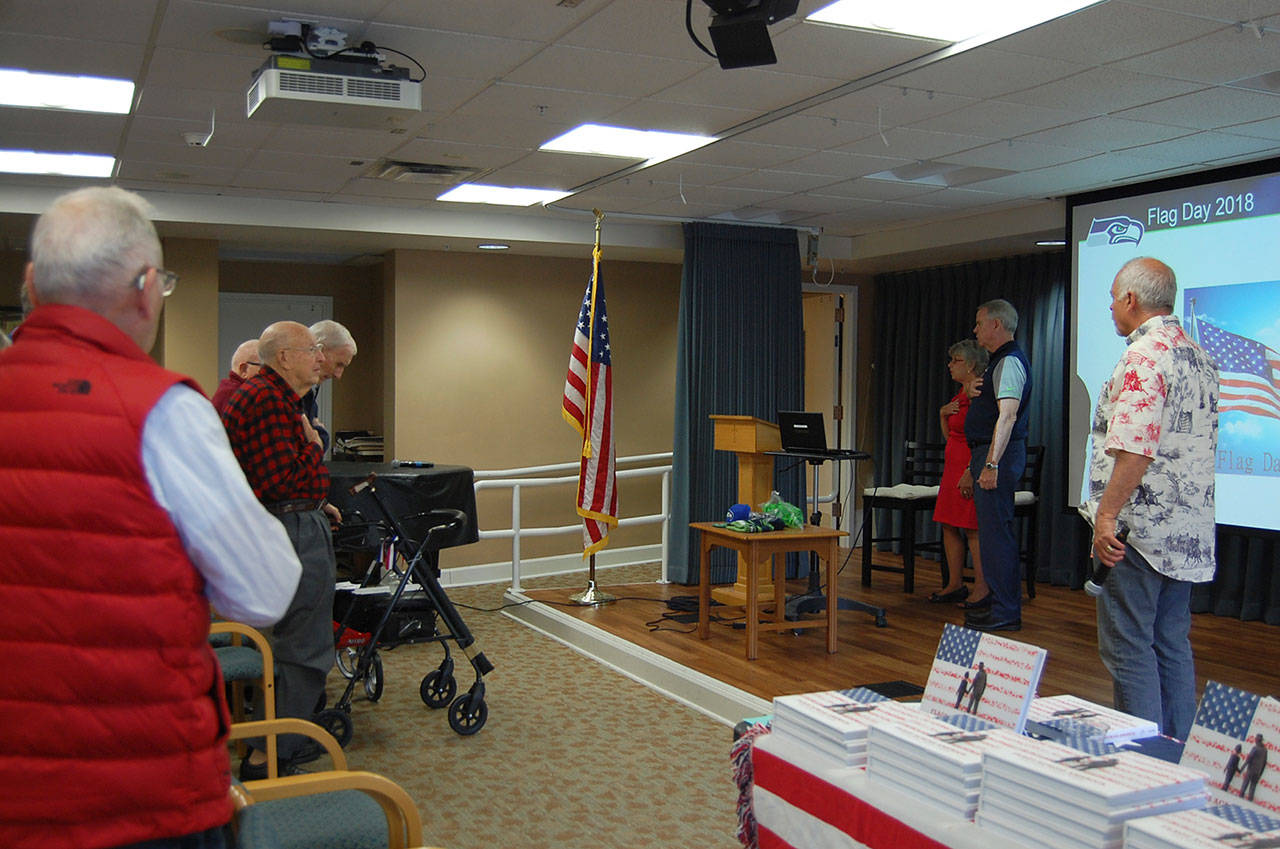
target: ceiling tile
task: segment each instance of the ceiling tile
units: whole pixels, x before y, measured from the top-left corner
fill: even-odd
[[[864,177],[822,187],[816,194],[826,196],[865,200],[892,200],[926,194],[937,190],[936,186],[926,185],[901,181],[877,180]]]
[[[28,149],[53,152],[72,151],[91,153],[114,154],[121,141],[128,119],[123,115],[80,114],[33,109],[0,108],[0,148],[13,149]]]
[[[947,57],[918,70],[911,71],[894,79],[895,83],[912,88],[984,99],[998,96],[1054,81],[1085,70],[1087,66],[1073,62],[1008,52],[985,45]]]
[[[735,136],[738,141],[802,146],[817,150],[837,147],[862,139],[876,132],[875,125],[844,119],[798,114],[777,120]]]
[[[569,90],[592,91],[632,98],[649,96],[689,77],[702,70],[703,64],[634,54],[554,44],[534,56],[504,77],[504,82]]]
[[[830,79],[789,74],[756,68],[742,68],[727,72],[715,66],[700,72],[694,76],[661,91],[658,96],[665,100],[699,105],[724,106],[764,113],[831,89],[838,83]]]
[[[393,151],[393,158],[404,161],[433,164],[442,164],[485,169],[495,168],[510,164],[527,155],[527,151],[519,148],[491,145],[465,144],[431,138],[429,128],[425,136],[412,139]]]
[[[958,152],[987,145],[991,140],[977,136],[903,128],[889,128],[882,133],[876,132],[854,143],[842,146],[839,150],[844,153],[861,153],[911,159],[937,159],[946,158]]]
[[[811,153],[810,149],[794,146],[755,144],[732,139],[714,143],[685,154],[682,159],[687,161],[753,169],[774,167]]]
[[[1183,162],[1208,162],[1227,157],[1235,157],[1247,154],[1264,154],[1277,149],[1277,142],[1272,139],[1249,137],[1217,132],[1202,132],[1171,140],[1128,149],[1124,152],[1141,157],[1150,157]]]
[[[1122,70],[1115,66],[1087,70],[1065,79],[1006,95],[999,99],[1005,101],[1033,105],[1052,104],[1057,107],[1085,114],[1102,115],[1199,90],[1204,86],[1194,83]]]
[[[1007,37],[994,43],[998,49],[1034,56],[1090,64],[1103,64],[1161,49],[1199,37],[1220,28],[1219,23],[1117,2],[1104,2],[1056,20]]]
[[[838,179],[828,175],[805,174],[786,171],[758,170],[724,181],[718,185],[765,190],[787,193],[818,190],[822,187],[838,181]]]
[[[1280,117],[1274,117],[1259,121],[1249,122],[1231,126],[1222,131],[1227,133],[1270,139],[1280,140]]]
[[[650,98],[643,100],[637,100],[608,115],[606,123],[620,126],[692,133],[700,135],[714,135],[753,118],[758,114],[754,111],[669,102]]]
[[[697,62],[705,66],[713,65],[715,60],[700,51],[694,44],[685,30],[685,3],[681,0],[611,0],[564,36],[563,43],[571,45]],[[695,2],[694,28],[705,45],[711,47],[706,28],[708,11]]]
[[[0,32],[0,56],[5,67],[54,73],[94,75],[137,82],[143,58],[136,46],[126,44]]]
[[[822,151],[785,162],[787,170],[803,173],[831,175],[847,178],[851,178],[894,168],[908,163],[920,157],[911,157],[881,156],[829,151]],[[887,153],[893,153],[894,149],[881,147]],[[870,150],[875,151],[875,147],[871,146]]]
[[[903,86],[882,84],[846,95],[807,110],[809,114],[859,121],[885,129],[912,124],[934,116],[938,116],[976,102],[975,98],[935,92]]]
[[[981,127],[983,133],[1001,139],[1014,138],[1028,133],[1078,121],[1085,116],[1069,111],[1030,105],[1009,103],[1004,101],[990,100],[977,103],[944,115],[918,122],[912,126],[917,129],[963,134],[975,127]]]
[[[1091,155],[1091,151],[1074,148],[1042,144],[1019,139],[998,142],[945,157],[947,162],[973,166],[980,166],[1020,171],[1037,169],[1086,158]]]
[[[383,131],[340,131],[330,128],[287,126],[278,126],[269,135],[261,146],[266,149],[305,154],[316,154],[368,159],[384,156],[407,140],[407,137]]]
[[[588,3],[577,7],[545,3],[526,2],[512,3],[507,0],[467,0],[461,3],[456,0],[392,0],[376,3],[378,21],[390,24],[464,33],[524,39],[549,40],[573,28],[596,12],[597,3]]]
[[[1182,12],[1187,15],[1230,23],[1241,21],[1253,20],[1260,16],[1280,14],[1280,0],[1215,0],[1209,4],[1201,0],[1126,0],[1127,4],[1148,8]]]
[[[1236,89],[1218,87],[1175,97],[1116,113],[1118,117],[1149,121],[1200,129],[1214,129],[1239,123],[1243,120],[1280,116],[1280,96]]]
[[[579,92],[542,87],[498,83],[489,87],[469,101],[457,111],[461,115],[505,119],[511,117],[525,116],[531,120],[554,122],[572,127],[585,122],[597,122],[631,102],[632,99],[603,94]],[[554,136],[546,136],[545,142]]]
[[[773,36],[771,40],[778,59],[776,67],[780,71],[848,81],[855,80],[925,55],[945,47],[944,42],[806,22]]]
[[[1259,67],[1280,68],[1280,63],[1273,37],[1257,38],[1251,30],[1228,26],[1191,41],[1115,63],[1114,67],[1128,70],[1209,84],[1220,84],[1254,75]]]
[[[115,0],[106,7],[96,4],[87,4],[80,0],[42,0],[37,4],[0,3],[0,32],[15,32],[103,42],[116,42],[141,46],[147,42],[158,4],[156,0]]]
[[[1189,129],[1107,116],[1100,116],[1021,136],[1021,140],[1043,143],[1057,143],[1095,152],[1101,152],[1164,140],[1188,134]]]

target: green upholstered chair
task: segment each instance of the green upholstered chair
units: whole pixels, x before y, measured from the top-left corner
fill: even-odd
[[[303,720],[289,718],[238,724],[231,729],[232,740],[265,735],[269,741],[279,733],[303,734],[317,740],[333,761],[334,770],[234,784],[232,791],[236,807],[235,825],[240,849],[406,849],[421,845],[421,819],[415,804],[405,791],[390,780],[373,773],[347,770],[345,756],[334,738],[318,726]]]
[[[233,722],[240,723],[246,720],[244,688],[247,682],[255,684],[263,705],[263,720],[275,719],[274,674],[273,656],[269,642],[261,632],[245,624],[231,621],[219,620],[211,623],[209,639],[220,664],[224,680],[231,688],[229,703]],[[275,738],[267,740],[269,761],[275,763]],[[245,753],[244,743],[237,743],[237,751],[243,757]]]

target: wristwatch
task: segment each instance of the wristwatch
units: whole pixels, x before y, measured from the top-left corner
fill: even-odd
[[[991,470],[998,470],[998,464],[991,462],[986,462],[984,465],[984,469]]]

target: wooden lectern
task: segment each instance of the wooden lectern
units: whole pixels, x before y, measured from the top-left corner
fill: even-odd
[[[774,483],[774,458],[763,452],[781,450],[780,434],[777,425],[752,416],[711,415],[714,425],[714,449],[735,452],[738,465],[738,500],[756,510],[770,497]],[[739,553],[737,578],[734,586],[713,589],[712,598],[725,605],[745,605],[747,598],[747,570],[751,568],[758,570],[757,585],[757,600],[767,602],[775,596],[769,563],[749,564]]]

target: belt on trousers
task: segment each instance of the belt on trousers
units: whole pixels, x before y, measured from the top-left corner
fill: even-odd
[[[297,512],[307,512],[320,509],[324,503],[311,500],[292,500],[263,505],[267,511],[277,516]]]

